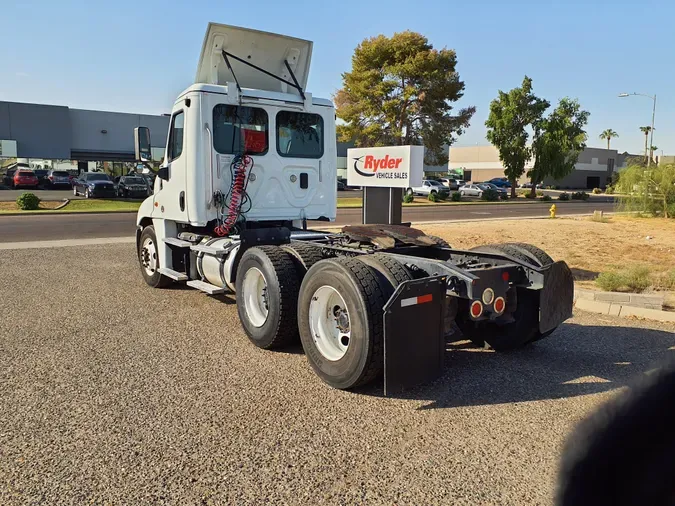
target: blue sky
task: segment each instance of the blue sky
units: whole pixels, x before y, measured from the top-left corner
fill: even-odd
[[[484,123],[490,102],[499,89],[507,90],[520,84],[525,73],[534,79],[535,92],[553,102],[564,96],[576,97],[591,114],[588,129],[590,146],[603,146],[597,135],[610,126],[620,134],[611,147],[632,152],[643,151],[644,138],[637,128],[651,122],[651,100],[642,97],[616,98],[621,91],[658,95],[654,144],[666,154],[675,154],[675,72],[671,21],[675,16],[675,1],[580,0],[400,1],[344,0],[339,2],[282,0],[185,2],[174,0],[92,2],[76,0],[25,0],[2,5],[3,42],[0,46],[0,100],[56,104],[79,108],[148,113],[169,112],[175,96],[192,82],[207,22],[211,21],[277,32],[315,41],[308,90],[316,96],[330,97],[341,84],[341,73],[350,69],[352,51],[363,38],[410,29],[425,34],[434,46],[456,49],[459,71],[467,90],[458,105],[478,107],[470,127],[455,145],[486,144]]]

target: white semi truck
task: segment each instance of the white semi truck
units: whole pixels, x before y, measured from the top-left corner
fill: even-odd
[[[312,41],[218,24],[209,24],[194,84],[180,94],[173,106],[164,162],[157,175],[154,194],[143,202],[137,215],[137,249],[141,272],[148,285],[157,288],[180,282],[209,294],[234,293],[243,330],[255,345],[265,349],[279,348],[300,339],[310,365],[321,379],[333,387],[345,389],[363,385],[384,374],[385,394],[434,378],[442,372],[447,327],[456,325],[467,338],[480,345],[487,343],[498,351],[518,348],[546,336],[572,314],[573,278],[565,262],[555,262],[544,252],[530,244],[498,244],[462,251],[406,225],[361,225],[344,227],[339,233],[307,230],[307,220],[334,221],[337,213],[335,109],[329,100],[312,97],[305,89],[310,66]],[[142,127],[134,130],[137,160],[150,161],[149,129]]]

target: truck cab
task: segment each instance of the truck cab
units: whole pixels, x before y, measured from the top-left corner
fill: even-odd
[[[245,228],[247,222],[288,222],[300,226],[307,219],[334,220],[336,211],[336,155],[335,112],[331,101],[313,97],[305,91],[313,43],[301,39],[212,23],[208,28],[199,62],[195,83],[179,95],[173,106],[164,161],[155,184],[155,192],[141,207],[138,220],[167,220],[181,227],[215,228],[228,210],[228,201],[234,191],[235,167],[246,156],[246,173],[235,230]],[[144,147],[142,138],[137,140],[137,146]]]

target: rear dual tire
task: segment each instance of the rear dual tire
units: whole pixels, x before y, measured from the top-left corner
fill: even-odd
[[[302,283],[298,305],[298,321],[301,341],[311,367],[322,380],[334,388],[347,389],[367,384],[381,374],[383,369],[384,343],[383,307],[400,282],[411,279],[407,269],[395,260],[384,255],[375,254],[358,257],[322,260],[309,269]]]
[[[488,321],[473,321],[468,316],[468,311],[462,311],[456,321],[463,334],[477,346],[482,346],[486,343],[496,351],[508,351],[520,348],[550,335],[555,329],[543,333],[539,332],[539,292],[521,287],[513,287],[507,295],[507,309],[515,303],[516,307],[512,314],[514,321],[504,324]],[[471,251],[490,253],[505,254],[525,262],[541,267],[551,264],[553,260],[547,253],[534,245],[523,243],[505,243],[476,247]]]

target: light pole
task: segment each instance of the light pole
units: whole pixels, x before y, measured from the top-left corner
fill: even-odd
[[[651,160],[652,156],[651,150],[651,146],[653,146],[654,121],[655,117],[656,99],[656,95],[653,96],[645,94],[637,93],[633,93],[622,93],[617,96],[622,97],[620,98],[631,96],[631,95],[636,96],[643,96],[649,98],[653,100],[653,106],[651,127],[650,134],[650,141],[648,161],[648,168],[651,164]]]

